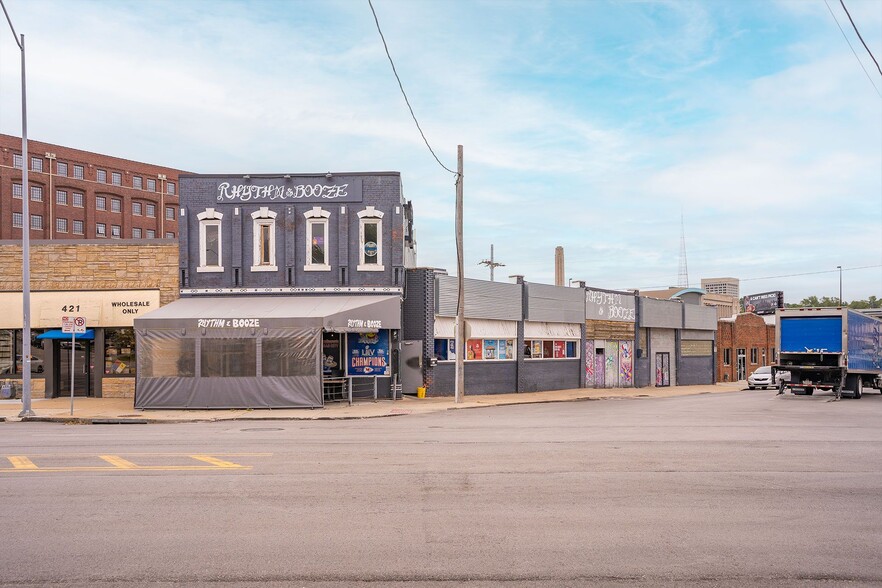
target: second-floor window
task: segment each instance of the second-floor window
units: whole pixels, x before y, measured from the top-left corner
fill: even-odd
[[[149,203],[147,204],[146,205],[146,215],[149,217],[155,217],[156,215],[156,208],[155,204]]]
[[[96,209],[99,210],[106,210],[106,197],[102,196],[96,196]]]
[[[97,223],[96,226],[96,236],[101,237],[106,237],[107,234],[106,229],[106,224],[104,223]]]
[[[112,198],[111,201],[111,211],[114,212],[121,212],[121,201],[120,199]]]
[[[72,204],[73,206],[82,208],[84,205],[84,196],[82,193],[78,193],[74,192],[72,195]]]
[[[76,234],[84,234],[84,222],[81,220],[74,220],[73,223],[73,233]]]
[[[328,228],[330,212],[324,210],[320,207],[314,207],[304,214],[306,221],[306,260],[305,271],[330,271],[328,243]]]
[[[68,233],[68,219],[64,218],[56,218],[56,228],[57,232],[64,233]]]
[[[13,198],[21,199],[22,198],[23,190],[22,184],[18,183],[13,183],[12,187],[13,193]]]
[[[175,209],[172,207],[166,207],[165,212],[165,219],[167,220],[174,221],[175,219]]]
[[[136,216],[141,216],[142,214],[142,203],[138,202],[133,202],[132,205],[132,214]]]
[[[132,237],[135,239],[141,239],[142,237],[142,229],[136,227],[132,229]]]
[[[43,200],[43,190],[41,186],[30,186],[30,199],[33,201],[37,201],[39,202]]]
[[[63,190],[56,190],[56,203],[60,205],[68,205],[68,195],[67,191]]]
[[[358,213],[360,227],[359,232],[359,258],[358,271],[384,271],[382,255],[382,223],[383,213],[368,205],[365,210]]]
[[[261,207],[260,209],[252,213],[253,245],[253,260],[251,271],[277,271],[275,247],[275,227],[277,212],[269,211],[268,207]]]
[[[31,215],[31,219],[30,228],[33,230],[43,230],[43,217],[40,215]]]
[[[223,214],[212,208],[208,208],[203,212],[198,214],[199,226],[200,262],[196,272],[223,272],[222,257],[222,223]]]

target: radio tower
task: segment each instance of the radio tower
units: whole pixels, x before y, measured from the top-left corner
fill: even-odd
[[[685,238],[685,231],[683,215],[681,210],[681,237],[679,261],[679,267],[678,288],[688,288],[689,284],[687,264],[687,260]]]

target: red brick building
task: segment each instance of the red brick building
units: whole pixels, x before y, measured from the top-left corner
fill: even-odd
[[[180,170],[137,162],[32,140],[28,141],[28,195],[23,195],[22,174],[23,163],[21,137],[0,134],[0,240],[21,239],[22,226],[26,223],[31,227],[30,239],[153,239],[178,237],[178,177]],[[22,199],[28,196],[30,219],[22,219]]]
[[[743,380],[759,367],[773,364],[777,358],[775,346],[775,315],[762,316],[751,313],[743,313],[727,319],[718,320],[717,344],[718,346],[717,361],[718,382],[722,382]]]

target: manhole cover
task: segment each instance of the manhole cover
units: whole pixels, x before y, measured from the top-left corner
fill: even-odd
[[[262,431],[282,431],[285,429],[281,428],[277,428],[264,427],[260,428],[250,428],[242,429],[241,431],[245,432]]]

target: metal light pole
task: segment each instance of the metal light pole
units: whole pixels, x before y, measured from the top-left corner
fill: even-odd
[[[839,271],[839,306],[843,306],[842,295],[842,266],[841,265],[836,267]]]
[[[31,339],[30,316],[30,272],[29,259],[30,247],[29,238],[30,228],[28,172],[29,162],[27,134],[26,72],[25,61],[25,38],[23,34],[17,35],[4,4],[0,1],[3,11],[21,53],[22,132],[22,274],[23,316],[22,351],[22,396],[23,408],[18,417],[35,416],[31,406]]]

